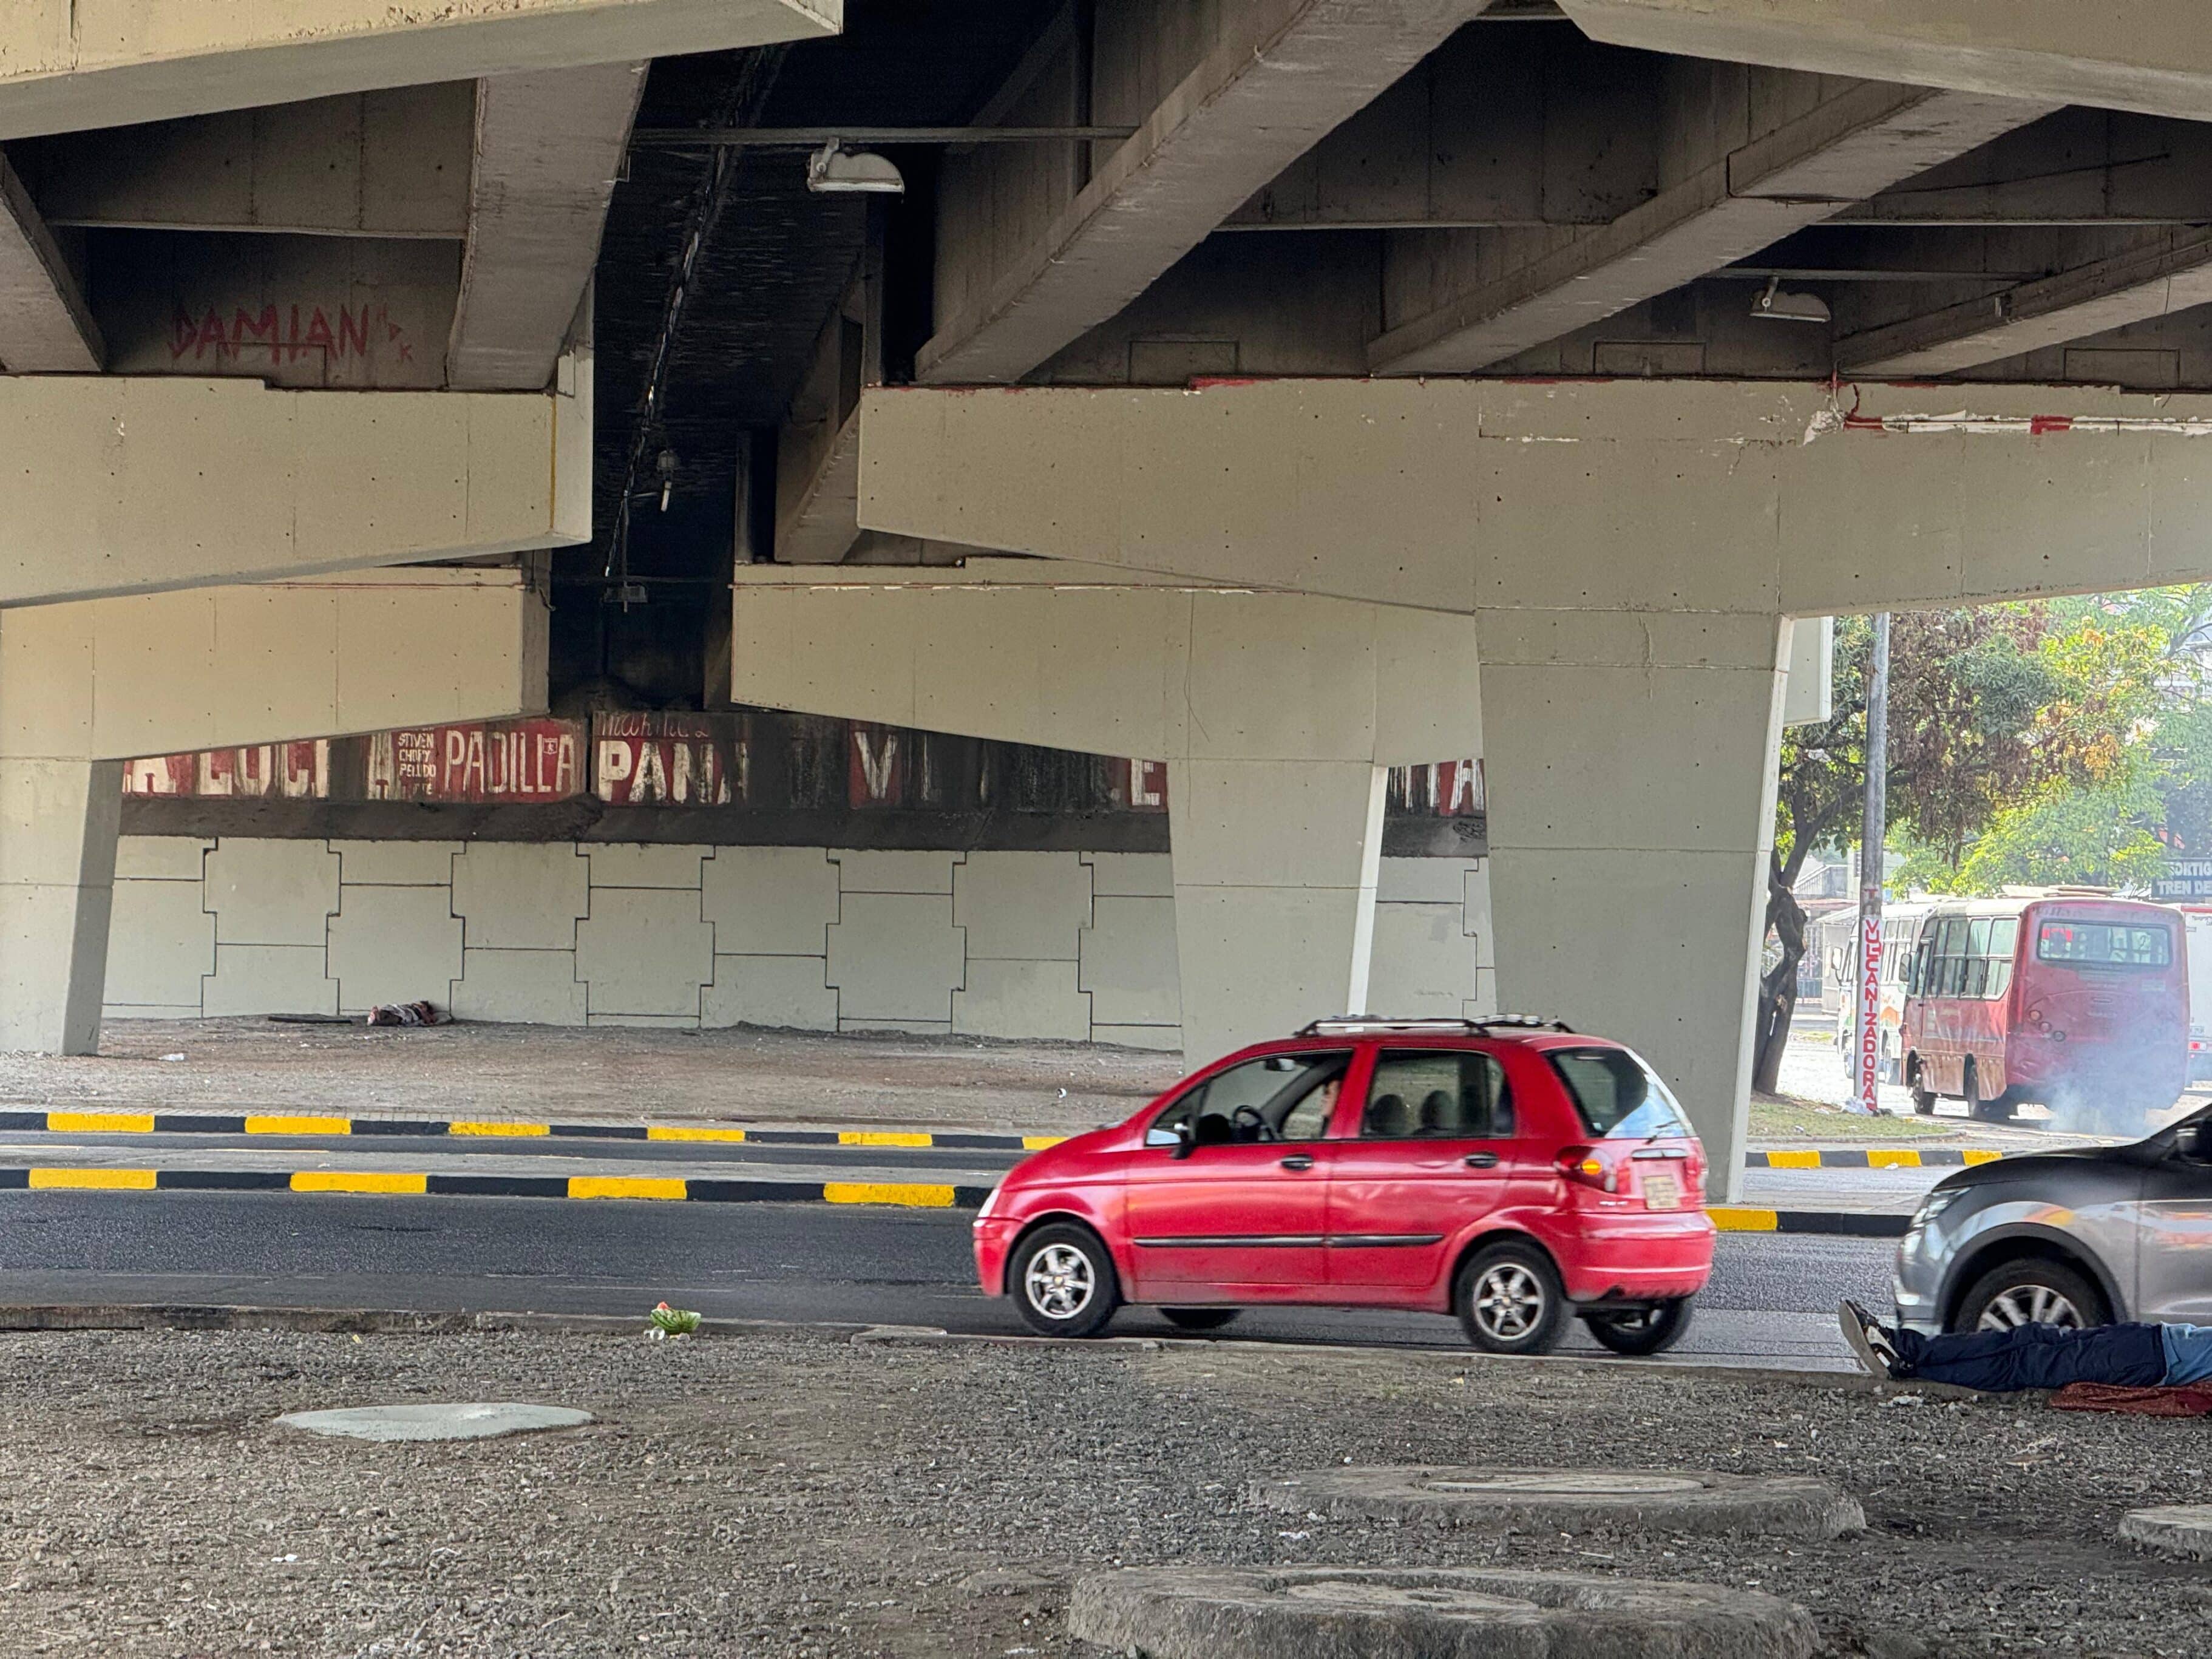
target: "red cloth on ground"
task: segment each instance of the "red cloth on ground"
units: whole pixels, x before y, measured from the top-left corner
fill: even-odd
[[[2194,1387],[2131,1387],[2087,1382],[2075,1382],[2052,1394],[2048,1404],[2058,1409],[2114,1412],[2178,1418],[2212,1416],[2212,1390]]]

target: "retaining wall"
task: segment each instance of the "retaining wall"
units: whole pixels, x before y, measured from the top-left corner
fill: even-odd
[[[776,846],[125,836],[119,845],[105,1012],[108,1018],[363,1012],[374,1003],[428,998],[466,1019],[575,1025],[773,1026],[1057,1038],[1177,1048],[1181,1016],[1169,855],[1074,851],[867,850]],[[1429,857],[1382,860],[1370,1008],[1395,1014],[1456,1015],[1492,1009],[1484,860]]]

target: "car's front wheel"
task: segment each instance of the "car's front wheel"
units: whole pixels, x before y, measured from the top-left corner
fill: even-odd
[[[1584,1313],[1582,1317],[1592,1338],[1613,1352],[1638,1358],[1658,1353],[1675,1346],[1692,1323],[1692,1299],[1686,1297],[1664,1301],[1632,1310]]]
[[[1962,1299],[1950,1328],[1955,1331],[2001,1330],[2031,1323],[2078,1328],[2106,1324],[2111,1316],[2100,1291],[2087,1276],[2065,1264],[2029,1256],[2004,1263],[1978,1277]]]
[[[1015,1304],[1024,1322],[1041,1335],[1088,1338],[1103,1331],[1121,1304],[1118,1279],[1111,1258],[1103,1242],[1086,1227],[1070,1223],[1054,1223],[1027,1236],[1017,1249],[1009,1278]]]
[[[1454,1308],[1472,1345],[1488,1352],[1508,1354],[1534,1354],[1549,1352],[1559,1341],[1566,1312],[1564,1294],[1555,1269],[1541,1251],[1530,1245],[1501,1242],[1478,1253],[1463,1266],[1455,1283]]]

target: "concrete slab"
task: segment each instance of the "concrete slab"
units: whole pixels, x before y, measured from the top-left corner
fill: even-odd
[[[2164,1554],[2194,1559],[2212,1559],[2212,1504],[2160,1506],[2128,1511],[2123,1516],[2118,1528],[2119,1538]]]
[[[1453,1528],[1502,1531],[1534,1528],[1574,1532],[1735,1533],[1823,1540],[1863,1529],[1865,1518],[1858,1501],[1810,1477],[1747,1477],[1705,1471],[1413,1466],[1330,1469],[1254,1483],[1245,1495],[1254,1502],[1300,1514],[1317,1512],[1337,1518],[1424,1522]]]
[[[491,1438],[520,1433],[576,1427],[596,1421],[592,1413],[580,1409],[524,1403],[492,1403],[392,1405],[289,1413],[274,1419],[280,1425],[320,1435],[339,1436],[377,1442],[464,1440]]]
[[[1073,1634],[1109,1650],[1170,1659],[1419,1659],[1487,1654],[1602,1653],[1609,1659],[1805,1659],[1817,1645],[1816,1626],[1804,1609],[1754,1591],[1530,1571],[1358,1568],[1212,1569],[1176,1566],[1092,1575],[1077,1583],[1067,1616]]]

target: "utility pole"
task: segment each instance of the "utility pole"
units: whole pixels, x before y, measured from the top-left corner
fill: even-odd
[[[1862,837],[1859,916],[1860,945],[1856,1078],[1859,1108],[1870,1114],[1878,1111],[1883,891],[1890,617],[1886,612],[1874,617],[1866,697],[1865,777]]]

